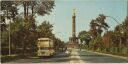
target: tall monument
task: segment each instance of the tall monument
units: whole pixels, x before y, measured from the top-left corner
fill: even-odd
[[[69,37],[69,41],[67,45],[67,46],[69,49],[72,48],[78,48],[78,39],[76,35],[76,9],[73,9],[72,20],[72,35],[73,36]]]
[[[72,37],[76,37],[76,17],[75,13],[76,9],[73,9],[72,22]]]
[[[72,20],[72,38],[71,36],[69,40],[73,43],[77,44],[78,43],[77,39],[78,40],[76,36],[76,9],[73,9]]]

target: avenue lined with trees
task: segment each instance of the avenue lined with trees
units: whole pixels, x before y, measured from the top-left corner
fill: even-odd
[[[52,33],[54,25],[49,23],[47,20],[42,22],[41,24],[37,25],[37,21],[35,20],[36,16],[40,16],[49,15],[52,10],[53,9],[54,9],[55,4],[53,0],[39,0],[35,1],[31,0],[15,1],[8,1],[2,0],[4,1],[0,1],[1,5],[1,10],[3,14],[1,14],[1,45],[1,53],[2,55],[6,55],[11,54],[9,55],[16,54],[24,55],[31,52],[35,52],[37,49],[37,44],[36,42],[38,38],[42,37],[46,38],[45,37],[53,39],[55,43],[56,51],[59,51],[59,47],[60,48],[64,46],[64,41],[62,41],[58,38],[54,36],[56,35]],[[24,8],[24,9],[23,13],[19,13],[19,8]],[[7,21],[8,19],[8,23]]]
[[[1,0],[0,3],[0,33],[1,58],[1,62],[18,63],[28,63],[26,62],[35,63],[39,63],[39,62],[43,63],[48,62],[59,63],[61,62],[73,64],[78,62],[79,63],[105,63],[109,63],[114,62],[112,63],[121,62],[125,63],[128,62],[126,58],[127,57],[128,59],[128,16],[123,20],[125,21],[119,21],[119,22],[114,18],[110,16],[105,16],[108,14],[100,14],[95,18],[92,19],[89,23],[89,29],[88,31],[83,29],[83,31],[79,31],[78,36],[76,34],[77,30],[76,27],[78,26],[76,22],[77,22],[76,18],[80,18],[76,13],[76,9],[73,9],[72,22],[72,37],[68,37],[69,41],[66,43],[60,38],[56,36],[56,33],[53,33],[54,29],[56,31],[58,31],[53,28],[57,26],[55,24],[49,23],[52,21],[48,21],[50,18],[47,20],[42,20],[41,23],[38,23],[39,18],[37,18],[41,16],[43,17],[46,15],[50,15],[53,11],[55,7],[57,2],[54,0],[14,0],[10,1],[6,0]],[[115,29],[110,29],[111,27],[108,23],[107,18],[114,20],[112,21],[117,23],[117,25],[113,28]],[[118,56],[120,56],[118,59],[112,56],[103,55],[105,54],[103,53]],[[69,32],[67,28],[66,23],[64,27],[65,29],[58,27],[62,30]],[[68,15],[64,19],[57,17],[57,19],[61,20],[68,21],[67,19]],[[57,32],[57,34],[62,33],[62,32]],[[57,15],[58,11],[54,13]],[[65,34],[61,36],[64,38]],[[102,54],[99,54],[94,52],[98,52]],[[68,10],[66,9],[64,5],[64,9]],[[63,2],[67,4],[69,3]],[[61,16],[61,15],[62,14],[58,15]],[[58,20],[54,19],[56,20],[55,22]],[[123,58],[119,58],[122,57],[124,58],[122,59]],[[121,22],[123,23],[118,23]],[[50,53],[53,52],[52,54]]]
[[[85,44],[81,45],[83,46],[81,47],[89,50],[101,52],[106,53],[115,54],[119,55],[128,56],[128,18],[127,16],[125,20],[124,18],[124,21],[120,24],[119,25],[118,21],[113,20],[113,21],[118,23],[118,25],[113,29],[115,30],[109,30],[108,32],[108,29],[112,26],[109,26],[105,20],[106,20],[107,16],[106,16],[102,14],[100,14],[96,19],[91,21],[90,23],[90,27],[91,27],[89,31],[84,30],[84,31],[79,32],[79,35],[78,36],[81,42]]]

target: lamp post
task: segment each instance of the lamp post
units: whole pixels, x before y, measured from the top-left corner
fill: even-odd
[[[8,50],[10,56],[11,54],[11,43],[10,32],[11,26],[10,28],[11,20],[12,20],[11,17],[11,12],[8,12],[8,10],[6,11],[5,12],[7,19],[9,19],[9,26],[8,30],[9,34],[9,44],[8,42],[9,46],[8,44],[9,48],[9,52]]]
[[[11,14],[12,13],[8,13],[9,15],[8,16],[10,20],[9,23],[9,55],[11,55],[11,39],[10,32],[11,26],[10,28],[11,20],[13,19],[10,18]]]
[[[9,26],[9,56],[11,54],[11,50],[10,41],[10,25],[11,21],[10,19]]]
[[[9,50],[8,52],[10,56],[11,54],[11,47],[10,38],[11,40],[10,35],[10,29],[11,17],[10,19],[11,13],[9,13],[9,12],[4,10],[4,12],[3,10],[0,14],[2,17],[5,13],[6,16],[4,16],[8,18],[6,19],[9,19],[9,26],[8,30],[9,34],[9,42],[8,40],[9,44],[8,42],[9,46],[8,44]],[[2,38],[2,32],[1,34],[1,38]],[[0,25],[1,26],[3,23],[0,24]],[[3,27],[0,28],[1,30],[2,28]],[[2,40],[3,39],[1,39],[1,40]]]
[[[3,10],[0,15],[2,15],[2,17],[5,13],[5,16],[8,20],[9,18],[9,27],[8,28],[9,36],[8,39],[9,37],[8,45],[9,49],[8,52],[10,56],[11,54],[11,47],[10,38],[11,40],[10,35],[10,30],[11,26],[10,28],[11,21],[11,17],[10,19],[11,14],[10,11],[9,13],[7,9],[7,11]],[[0,24],[1,26],[3,23]],[[2,36],[0,37],[2,38]],[[2,30],[2,27],[1,28]],[[2,34],[1,33],[1,35],[2,35]],[[1,40],[2,40],[3,39],[1,39]]]
[[[2,25],[4,24],[2,20],[3,19],[2,16],[4,15],[3,11],[0,11],[0,20],[1,18],[0,23],[0,45],[1,47],[2,39]]]

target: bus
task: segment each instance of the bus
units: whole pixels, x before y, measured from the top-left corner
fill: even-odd
[[[53,40],[49,38],[38,38],[37,46],[38,48],[37,54],[39,57],[44,56],[53,56],[55,53]]]

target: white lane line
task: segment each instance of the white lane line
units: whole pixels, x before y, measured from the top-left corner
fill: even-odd
[[[72,58],[70,59],[74,58],[79,60],[70,60],[70,64],[85,64],[85,63],[80,57],[77,51],[74,51],[70,58]]]

